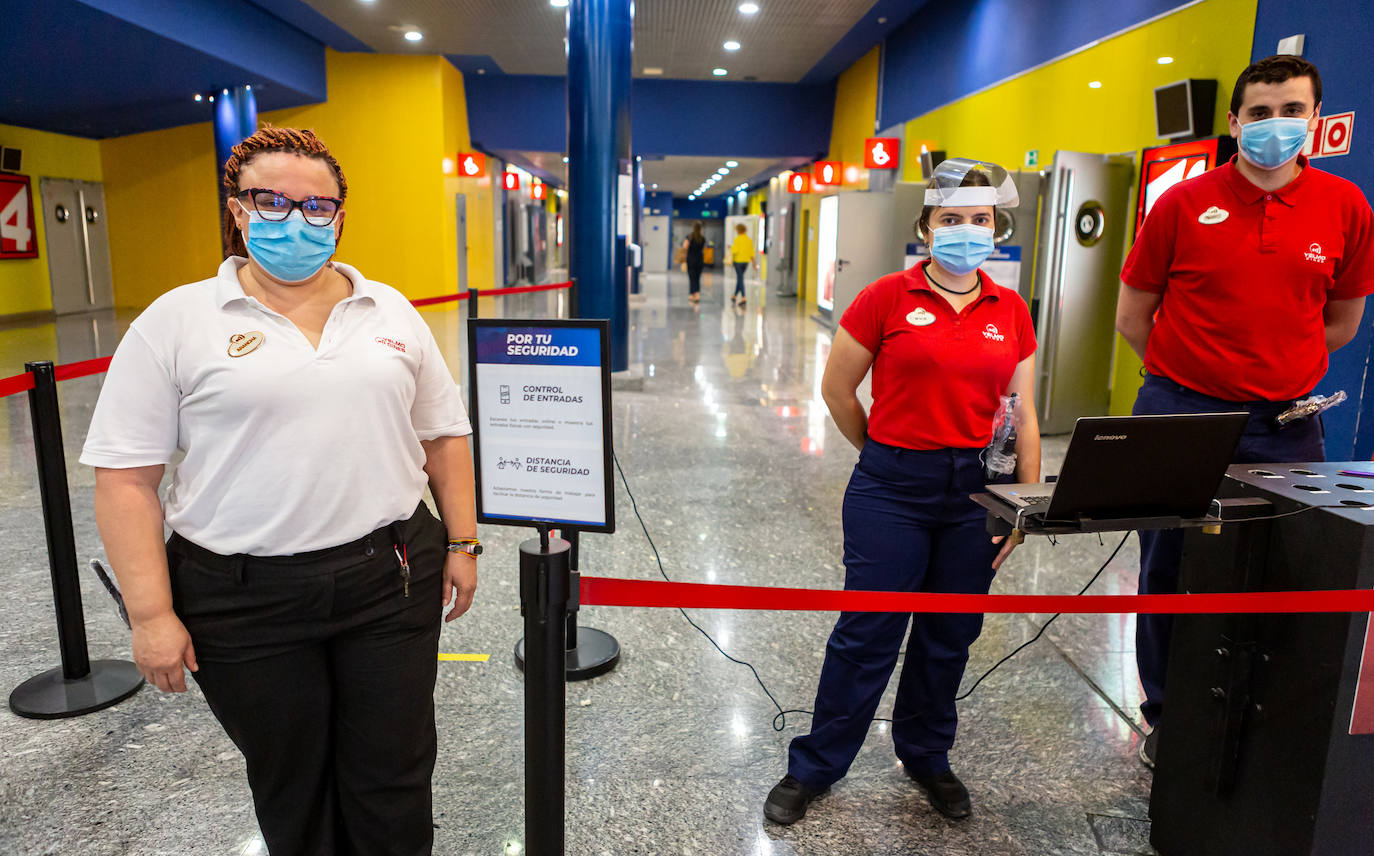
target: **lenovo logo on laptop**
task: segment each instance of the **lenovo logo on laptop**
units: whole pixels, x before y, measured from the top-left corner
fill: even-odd
[[[1108,441],[1123,440],[1128,439],[1128,435],[1122,434],[1099,434],[1094,436],[1094,440],[1101,441],[1106,440]]]

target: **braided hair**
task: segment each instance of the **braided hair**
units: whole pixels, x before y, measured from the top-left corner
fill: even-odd
[[[339,199],[347,199],[347,184],[342,169],[325,144],[310,130],[265,126],[232,148],[232,153],[224,167],[223,186],[227,199],[235,198],[241,190],[239,183],[242,170],[260,155],[272,152],[290,153],[319,160],[329,166],[339,187]],[[223,243],[229,255],[247,256],[247,250],[240,231],[226,204],[222,217]]]

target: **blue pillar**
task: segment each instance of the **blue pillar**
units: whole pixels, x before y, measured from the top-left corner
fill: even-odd
[[[630,174],[630,98],[632,47],[632,0],[572,0],[568,12],[568,68],[569,242],[571,275],[578,280],[577,317],[610,319],[612,370],[622,371],[628,368],[628,325],[627,236],[617,234],[617,200],[621,174]],[[628,191],[634,192],[632,179]]]
[[[211,97],[214,103],[213,126],[216,156],[216,182],[221,210],[227,203],[222,180],[224,165],[232,154],[232,148],[257,130],[257,113],[255,96],[250,86],[241,86],[233,89],[223,89]]]

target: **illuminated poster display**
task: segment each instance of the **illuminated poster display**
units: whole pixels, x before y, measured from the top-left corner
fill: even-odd
[[[817,304],[820,309],[828,312],[834,309],[834,301],[838,230],[838,217],[839,197],[831,195],[820,199],[819,228],[817,251],[817,277],[818,287]]]

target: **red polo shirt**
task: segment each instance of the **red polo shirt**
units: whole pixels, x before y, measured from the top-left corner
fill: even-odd
[[[1233,162],[1169,188],[1156,202],[1126,260],[1121,277],[1127,285],[1164,296],[1145,352],[1146,369],[1210,396],[1233,401],[1294,399],[1312,391],[1328,369],[1323,313],[1327,301],[1362,297],[1374,291],[1374,221],[1368,201],[1354,184],[1308,165],[1302,157],[1299,176],[1279,190],[1267,193],[1248,181],[1237,169]]]
[[[845,312],[839,324],[876,357],[872,367],[872,402],[867,435],[880,443],[913,449],[974,448],[986,446],[991,440],[993,419],[1018,363],[1035,352],[1036,341],[1028,309],[1018,292],[997,285],[981,271],[982,289],[979,298],[959,313],[927,283],[924,273],[925,262],[902,273],[888,274],[866,287]]]

